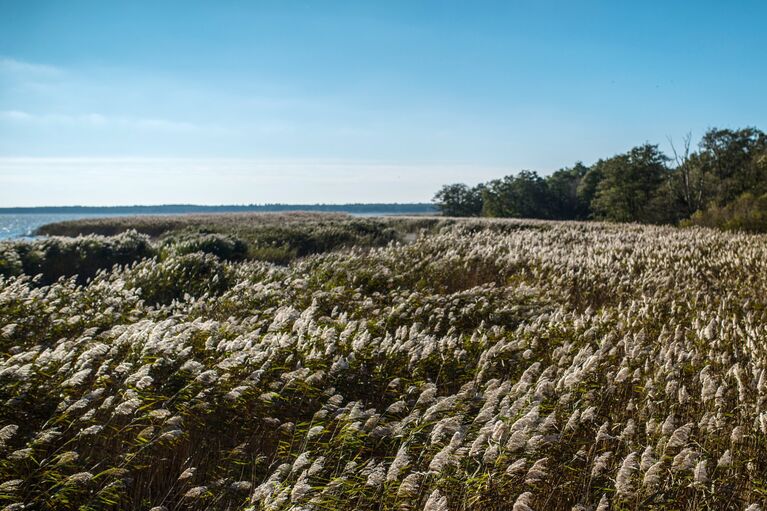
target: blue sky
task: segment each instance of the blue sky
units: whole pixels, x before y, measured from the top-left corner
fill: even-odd
[[[579,160],[589,163],[647,141],[667,146],[666,137],[680,139],[689,131],[697,138],[709,127],[767,126],[766,6],[765,2],[481,1],[217,1],[0,1],[0,205],[313,202],[428,201],[442,183],[462,181],[471,184],[527,168],[545,174]]]

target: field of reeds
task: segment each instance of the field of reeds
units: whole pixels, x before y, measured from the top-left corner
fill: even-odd
[[[767,504],[767,237],[689,228],[507,220],[313,218],[252,222],[247,229],[228,217],[220,223],[141,228],[135,221],[103,221],[104,231],[68,225],[49,232],[87,236],[0,244],[0,413],[0,509],[69,510],[511,510],[760,510]],[[267,247],[282,249],[289,256],[268,258]],[[310,250],[298,250],[307,239],[315,240]],[[274,240],[280,231],[296,237]]]
[[[177,246],[180,237],[199,245],[201,235],[206,235],[210,244],[211,238],[224,236],[238,243],[236,257],[264,260],[282,264],[303,256],[351,246],[368,246],[383,245],[397,238],[394,227],[415,228],[420,224],[431,225],[435,220],[412,221],[404,223],[394,217],[385,221],[368,218],[355,218],[345,214],[292,212],[288,213],[254,213],[141,216],[86,219],[49,224],[38,229],[38,234],[71,237],[85,235],[112,236],[134,231]],[[216,254],[229,259],[233,258],[228,254]]]

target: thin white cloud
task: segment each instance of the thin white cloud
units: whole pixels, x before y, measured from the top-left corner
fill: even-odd
[[[0,57],[0,74],[7,75],[25,77],[54,77],[63,74],[63,69],[55,66],[28,62],[6,57]]]
[[[109,127],[133,129],[143,131],[168,132],[225,132],[224,128],[158,118],[137,118],[118,116],[109,116],[98,113],[88,113],[75,115],[54,113],[37,114],[20,110],[2,110],[0,114],[0,121],[22,123],[41,126],[69,126],[92,127]]]
[[[4,111],[0,111],[0,120],[17,121],[21,121],[23,122],[32,120],[33,116],[26,112],[17,110],[8,110]]]

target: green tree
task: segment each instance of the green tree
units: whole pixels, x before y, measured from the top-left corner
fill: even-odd
[[[621,222],[658,222],[656,211],[658,207],[658,193],[670,175],[666,163],[669,159],[659,150],[657,145],[646,144],[634,148],[627,152],[605,160],[598,161],[594,166],[595,171],[600,173],[601,177],[596,187],[596,192],[591,204],[595,216],[602,219]]]
[[[743,211],[755,204],[750,197],[757,197],[759,202],[767,192],[767,135],[756,128],[733,129],[711,129],[702,137],[696,152],[691,152],[691,135],[686,135],[682,153],[672,144],[674,163],[660,151],[657,145],[645,144],[587,167],[579,162],[571,168],[563,168],[544,179],[534,172],[525,171],[470,188],[465,185],[447,185],[434,197],[439,207],[447,215],[568,219],[603,219],[613,221],[631,221],[647,223],[676,223],[689,218],[697,212],[710,211],[715,218],[723,214],[744,215]],[[729,209],[722,209],[737,200],[738,204]]]
[[[671,182],[671,192],[678,205],[678,217],[683,218],[712,207],[721,207],[735,200],[744,193],[762,194],[767,192],[767,165],[764,158],[767,153],[767,136],[762,132],[754,128],[734,130],[713,128],[707,131],[699,143],[697,152],[690,152],[691,136],[685,137],[683,148],[679,152],[672,142],[676,166]]]
[[[702,138],[695,161],[702,185],[698,192],[701,197],[697,210],[711,203],[721,206],[734,200],[746,192],[758,194],[767,192],[767,167],[760,164],[761,157],[767,153],[767,136],[755,127],[736,130],[722,129],[711,129]]]
[[[576,192],[579,203],[586,209],[586,218],[592,218],[595,216],[592,204],[596,196],[599,185],[603,178],[603,167],[593,164],[579,182]]]
[[[464,184],[450,184],[442,187],[434,196],[433,201],[441,213],[446,216],[456,216],[460,217],[473,216],[478,216],[482,213],[483,205],[482,185],[471,188]]]
[[[551,218],[566,220],[582,220],[589,217],[589,202],[583,201],[578,192],[584,177],[590,169],[578,161],[573,167],[560,169],[546,178],[546,183],[548,195],[549,209]]]
[[[540,218],[549,218],[548,195],[545,181],[534,172],[528,171],[522,171],[516,176],[509,176],[488,182],[483,191],[483,215],[493,217]]]

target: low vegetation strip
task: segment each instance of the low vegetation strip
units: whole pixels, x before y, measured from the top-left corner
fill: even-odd
[[[352,219],[349,215],[337,213],[322,213],[291,212],[287,213],[234,213],[167,215],[139,215],[119,217],[88,218],[52,223],[40,227],[36,233],[40,235],[71,236],[92,234],[105,235],[113,235],[132,230],[155,237],[183,230],[204,230],[248,232],[267,226],[282,226],[296,224],[313,227],[317,224]]]
[[[76,220],[46,225],[39,229],[39,234],[55,235],[41,240],[7,242],[0,244],[0,275],[41,275],[39,282],[47,285],[62,277],[77,275],[79,283],[84,283],[99,271],[111,269],[115,264],[126,265],[151,256],[163,260],[170,256],[201,252],[214,255],[224,260],[261,260],[284,264],[298,257],[344,248],[381,246],[395,240],[408,238],[409,230],[428,227],[435,221],[359,219],[345,215],[289,213],[285,214],[236,214],[133,217]]]
[[[128,231],[115,238],[90,236],[65,242],[104,245],[112,251],[130,242],[153,252],[130,263],[116,263],[79,282],[75,275],[48,283],[24,272],[0,278],[0,501],[10,509],[137,509],[473,510],[758,509],[765,505],[767,422],[767,238],[695,228],[509,220],[400,219],[380,222],[396,234],[388,242],[316,253],[281,264],[212,251],[211,233],[224,238],[232,233],[186,231],[175,241]],[[403,233],[415,233],[415,240],[399,240]],[[308,219],[307,230],[320,226]]]

